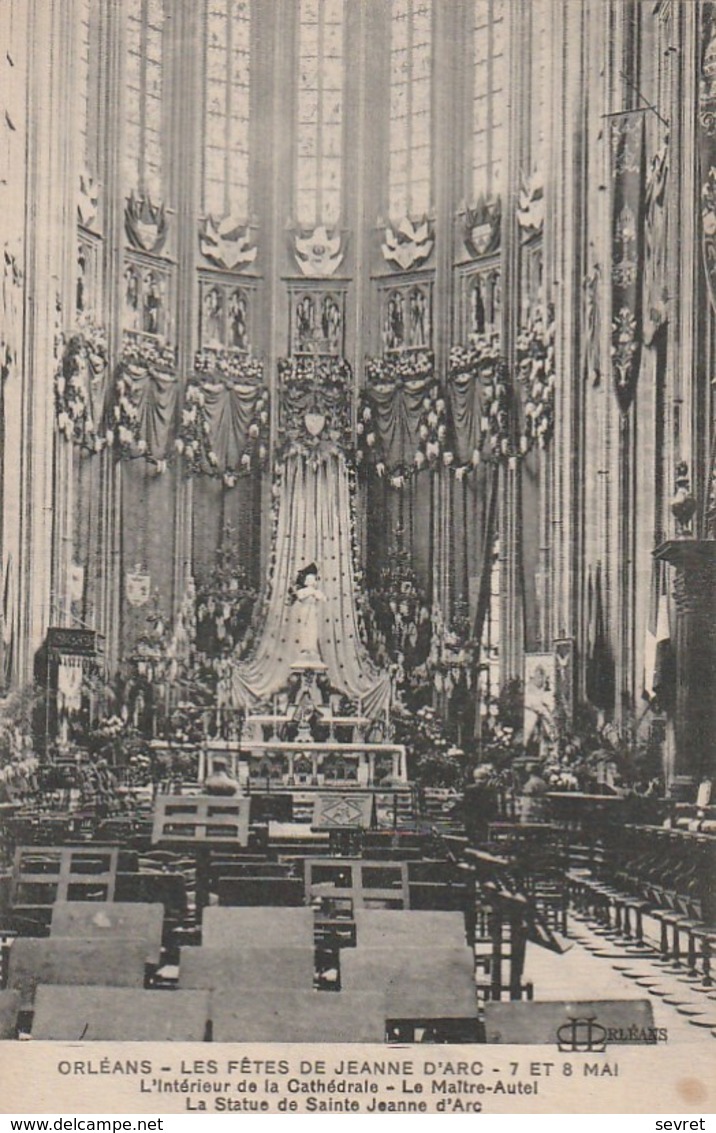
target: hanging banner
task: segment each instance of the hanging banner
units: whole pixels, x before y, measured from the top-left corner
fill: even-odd
[[[151,575],[138,564],[132,572],[127,573],[125,580],[125,595],[130,605],[136,608],[145,605],[149,599],[151,590]]]
[[[698,140],[701,195],[702,245],[704,268],[711,305],[716,311],[716,18],[711,4],[704,4],[703,9],[703,35],[702,40],[705,45],[701,65],[700,95],[698,121]]]
[[[622,412],[627,412],[635,396],[641,357],[643,293],[642,289],[645,182],[645,109],[619,115],[611,120],[612,232],[611,284],[612,306],[611,349],[615,392]]]
[[[664,141],[652,159],[646,181],[645,202],[644,298],[644,314],[643,337],[644,345],[650,346],[661,327],[668,321],[667,248],[667,220],[666,197],[669,167],[669,151],[668,142]]]

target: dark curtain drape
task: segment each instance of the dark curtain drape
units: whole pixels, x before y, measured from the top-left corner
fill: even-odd
[[[154,466],[143,459],[122,462],[122,498],[123,638],[126,649],[146,627],[146,618],[150,606],[133,607],[127,602],[124,586],[127,573],[140,566],[149,573],[151,580],[151,591],[158,599],[159,607],[166,618],[170,620],[174,607],[174,573],[177,472],[175,467],[158,475]]]
[[[218,471],[222,473],[228,470],[241,471],[241,459],[249,443],[249,430],[255,414],[256,404],[263,391],[261,387],[250,383],[228,385],[218,383],[202,385],[201,389],[204,396],[204,408],[209,427],[208,442],[218,458]]]
[[[471,370],[451,373],[448,377],[447,392],[452,447],[456,467],[469,467],[469,472],[454,480],[453,493],[454,534],[453,539],[453,594],[466,603],[474,635],[480,639],[489,602],[492,556],[497,527],[498,465],[493,461],[485,462],[485,452],[483,419],[489,411],[482,382],[478,374]],[[474,454],[479,454],[480,463],[473,467]]]
[[[369,585],[374,584],[386,562],[387,554],[396,541],[396,531],[402,530],[403,546],[409,551],[413,568],[425,593],[430,594],[432,588],[433,498],[434,493],[433,474],[425,468],[413,474],[402,489],[390,487],[390,474],[399,470],[408,471],[414,470],[414,457],[420,446],[420,420],[424,410],[423,401],[428,398],[435,378],[431,375],[401,382],[383,382],[372,384],[366,391],[373,413],[373,427],[377,437],[377,449],[386,469],[383,477],[371,476],[368,486],[368,514],[370,518],[367,532]]]
[[[138,415],[139,438],[145,442],[147,455],[156,460],[166,460],[173,451],[175,435],[175,421],[179,387],[175,376],[146,369],[139,370],[133,367],[124,367],[122,376],[128,383]]]
[[[197,578],[206,577],[215,567],[218,549],[224,549],[225,540],[231,540],[231,549],[240,565],[246,570],[249,581],[258,586],[260,582],[261,486],[260,477],[251,475],[239,480],[235,486],[229,489],[218,479],[205,476],[195,477],[193,482],[192,559],[194,573]]]

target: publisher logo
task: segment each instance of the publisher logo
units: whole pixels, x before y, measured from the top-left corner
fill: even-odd
[[[642,1023],[634,1022],[617,1026],[607,1026],[597,1022],[597,1016],[571,1017],[555,1032],[560,1052],[577,1052],[592,1053],[605,1051],[608,1044],[626,1045],[651,1045],[668,1042],[668,1030],[662,1027],[646,1026]]]
[[[605,1028],[596,1022],[596,1016],[581,1018],[571,1018],[557,1030],[558,1047],[561,1052],[602,1052],[606,1049],[607,1041],[607,1032]]]

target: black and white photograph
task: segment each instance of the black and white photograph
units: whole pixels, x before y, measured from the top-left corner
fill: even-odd
[[[0,0],[0,1061],[5,1113],[716,1113],[716,47],[715,0]]]

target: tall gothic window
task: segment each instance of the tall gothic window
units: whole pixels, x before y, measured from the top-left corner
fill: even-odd
[[[163,34],[164,17],[163,0],[127,0],[126,49],[125,177],[127,191],[136,191],[159,203],[163,197],[163,149],[162,108],[164,57]]]
[[[482,196],[489,199],[497,196],[502,192],[503,178],[502,159],[506,124],[505,27],[505,0],[474,0],[473,52],[474,66],[473,117],[472,189],[475,200]]]
[[[343,141],[344,34],[344,0],[299,0],[299,51],[296,190],[296,215],[300,226],[312,227],[318,224],[333,226],[340,220]]]
[[[90,137],[90,53],[91,31],[91,0],[80,0],[79,11],[79,40],[76,73],[78,110],[80,137],[80,167],[89,171],[91,167]]]
[[[205,68],[203,199],[203,214],[218,220],[230,215],[239,219],[247,219],[249,210],[249,132],[251,64],[250,59],[251,7],[250,0],[205,0]]]
[[[431,120],[432,6],[430,0],[391,0],[390,76],[390,135],[389,208],[391,216],[395,221],[405,216],[417,219],[426,214],[430,206],[431,186]]]

